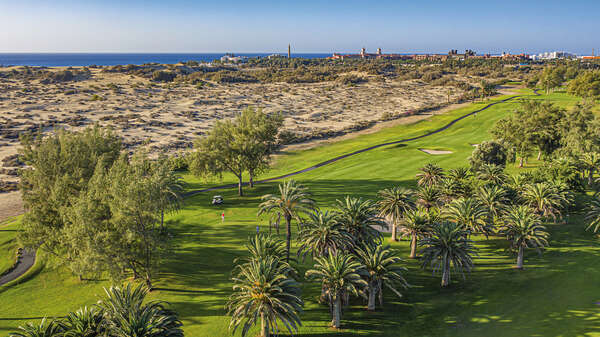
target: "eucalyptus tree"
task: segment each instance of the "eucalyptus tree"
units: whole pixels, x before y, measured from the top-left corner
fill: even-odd
[[[416,174],[417,180],[419,186],[434,186],[440,183],[444,177],[444,173],[443,169],[439,166],[435,164],[430,163],[423,166],[425,167],[420,168],[420,172]]]
[[[259,206],[258,216],[265,213],[281,212],[286,222],[286,261],[289,261],[291,238],[291,223],[294,218],[298,223],[301,214],[306,214],[315,209],[316,205],[307,188],[302,185],[297,183],[293,179],[278,185],[279,194],[267,194],[262,197],[263,202]]]
[[[233,288],[234,292],[230,297],[226,306],[231,319],[229,327],[235,333],[238,327],[242,326],[242,336],[246,336],[251,328],[260,322],[260,337],[267,337],[273,334],[278,335],[278,322],[282,323],[290,333],[296,332],[301,325],[300,315],[303,304],[300,286],[290,275],[295,274],[295,270],[286,263],[282,263],[279,257],[268,256],[257,259],[252,259],[246,263],[237,266],[234,270],[232,279],[234,283]]]
[[[415,204],[413,195],[414,195],[413,191],[409,189],[401,187],[392,187],[394,188],[385,189],[378,192],[379,199],[377,203],[381,216],[390,218],[392,222],[392,232],[391,239],[394,241],[398,241],[397,236],[397,228],[405,213],[409,210],[414,208]]]
[[[487,235],[491,232],[490,224],[487,223],[487,215],[486,210],[479,201],[473,198],[461,198],[455,200],[446,206],[446,208],[442,211],[445,218],[463,228],[464,231],[469,234],[478,233],[482,233]]]
[[[367,290],[368,296],[368,310],[375,310],[377,297],[379,298],[380,306],[383,306],[383,295],[384,287],[388,289],[399,297],[403,297],[398,288],[406,288],[409,286],[402,274],[408,270],[398,264],[403,260],[397,254],[395,250],[391,249],[387,246],[378,245],[374,247],[366,247],[357,251],[357,256],[363,266],[363,273],[368,284]]]
[[[310,280],[318,280],[325,292],[332,316],[331,326],[334,328],[340,328],[342,315],[342,301],[350,295],[360,296],[365,297],[365,288],[369,285],[361,276],[364,267],[358,262],[354,256],[347,254],[335,254],[331,253],[323,257],[316,258],[316,263],[313,269],[306,271],[306,278]]]
[[[423,239],[418,245],[423,246],[422,254],[423,268],[432,267],[434,273],[442,273],[441,287],[446,287],[450,285],[452,269],[464,277],[464,272],[469,272],[474,268],[473,257],[476,253],[472,240],[467,239],[467,234],[461,226],[455,223],[444,222],[444,223],[435,224],[432,228],[431,235]]]
[[[345,230],[353,236],[354,240],[354,248],[373,245],[380,243],[382,239],[382,234],[376,227],[383,229],[387,229],[387,223],[379,216],[379,212],[375,203],[370,200],[347,196],[344,200],[337,200],[337,204],[335,210],[338,221]]]
[[[183,337],[182,324],[176,313],[167,308],[167,303],[160,301],[145,301],[148,291],[147,287],[140,285],[133,287],[130,283],[123,287],[112,287],[105,289],[105,297],[98,302],[97,307],[103,312],[104,320],[104,327],[110,337],[145,337],[149,336],[166,337]]]
[[[305,258],[309,253],[313,258],[324,256],[330,252],[336,254],[341,251],[345,251],[351,248],[353,244],[353,238],[342,226],[338,221],[336,215],[332,212],[327,211],[323,212],[319,211],[315,211],[308,214],[307,218],[303,220],[303,225],[298,237],[300,244],[297,254]]]
[[[401,231],[403,236],[409,236],[411,241],[410,248],[410,253],[409,257],[412,259],[416,258],[417,252],[418,240],[427,236],[430,232],[432,221],[431,217],[428,211],[424,209],[416,209],[408,211],[405,215],[405,219],[402,226]]]
[[[597,195],[594,200],[591,201],[586,212],[586,221],[589,221],[588,230],[592,228],[595,234],[600,228],[600,197]]]
[[[527,248],[534,248],[540,251],[543,247],[548,246],[548,239],[549,235],[544,226],[541,225],[541,221],[538,214],[532,213],[528,206],[521,205],[519,206],[513,206],[508,210],[504,216],[504,223],[501,229],[501,233],[506,236],[511,243],[512,247],[518,249],[517,262],[517,268],[522,269],[523,265],[524,250]]]

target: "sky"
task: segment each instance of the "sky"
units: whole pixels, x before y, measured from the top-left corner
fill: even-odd
[[[0,52],[171,52],[175,53],[244,52],[285,52],[289,43],[296,53],[358,52],[363,46],[373,53],[379,46],[385,52],[409,53],[414,52],[445,53],[452,49],[472,49],[479,53],[537,53],[547,51],[561,50],[582,54],[591,54],[592,47],[600,52],[600,0],[452,0],[382,0],[378,1],[366,0],[320,0],[267,1],[263,0],[220,0],[202,1],[180,0],[161,1],[151,0],[50,0],[0,0]]]

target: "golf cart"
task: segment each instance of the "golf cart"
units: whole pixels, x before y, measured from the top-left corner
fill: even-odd
[[[222,196],[218,195],[214,196],[213,195],[212,204],[213,205],[219,205],[223,203],[223,199]]]

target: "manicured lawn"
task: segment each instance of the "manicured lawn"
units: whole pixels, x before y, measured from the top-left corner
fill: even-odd
[[[513,269],[514,257],[506,252],[507,244],[502,238],[476,238],[480,254],[476,261],[476,270],[464,281],[457,275],[450,289],[440,289],[438,276],[432,276],[431,271],[421,269],[418,260],[406,260],[407,279],[413,287],[403,291],[404,297],[400,299],[386,295],[385,309],[372,313],[366,312],[363,300],[355,300],[352,307],[344,312],[342,331],[332,331],[327,327],[330,319],[327,307],[315,302],[320,290],[317,285],[309,283],[303,285],[306,306],[300,336],[344,336],[367,335],[402,336],[555,336],[600,335],[600,295],[598,288],[600,277],[600,248],[597,238],[585,230],[580,216],[574,215],[568,225],[549,225],[551,233],[550,248],[541,256],[528,251],[523,272]],[[169,224],[176,236],[176,247],[164,266],[152,297],[170,302],[183,319],[187,336],[227,336],[228,318],[225,314],[224,305],[231,291],[230,273],[234,259],[244,253],[246,237],[255,234],[257,224],[262,232],[268,231],[266,218],[256,218],[256,208],[261,195],[275,191],[276,183],[258,185],[243,197],[237,197],[235,189],[215,192],[224,196],[225,204],[221,207],[210,206],[211,192],[187,199],[183,210],[169,218]],[[300,175],[296,179],[307,185],[322,208],[328,208],[346,194],[373,199],[378,190],[395,185],[415,186],[414,177],[418,168],[429,162],[435,162],[446,168],[465,165],[474,144],[489,138],[488,131],[494,122],[515,108],[517,102],[507,102],[496,106],[458,123],[448,130],[431,137],[401,145],[393,145],[360,154]],[[63,270],[51,268],[42,262],[50,260],[40,255],[40,261],[26,282],[16,286],[0,288],[0,335],[6,334],[25,320],[46,316],[60,316],[83,305],[93,304],[109,281],[79,281]],[[329,158],[375,144],[424,133],[476,108],[469,107],[408,126],[400,126],[315,149],[290,153],[280,156],[273,171],[266,173],[264,177],[274,176],[310,166]],[[560,93],[543,97],[566,106],[575,104],[578,100]],[[452,154],[432,156],[422,152],[418,148],[442,148],[452,150]],[[409,252],[408,241],[393,244],[406,257]],[[4,240],[15,232],[2,232],[0,227],[0,251]],[[188,176],[192,188],[207,186]],[[312,261],[308,260],[299,266],[302,275]],[[220,217],[223,210],[227,220],[222,224]]]
[[[16,229],[17,227],[14,221],[8,221],[0,224],[0,276],[13,265],[15,261],[16,256],[17,244],[15,239],[16,235]]]

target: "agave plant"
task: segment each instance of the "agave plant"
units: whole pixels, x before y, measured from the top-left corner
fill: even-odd
[[[183,336],[182,324],[179,320],[176,313],[166,308],[166,302],[156,301],[151,301],[144,303],[145,298],[148,292],[147,288],[141,284],[135,287],[128,283],[125,287],[117,287],[113,286],[108,289],[104,289],[106,294],[105,298],[98,302],[97,306],[104,313],[105,328],[108,334],[112,337],[145,337],[149,336],[164,337],[174,337]]]
[[[442,168],[438,165],[429,163],[424,166],[424,167],[420,169],[420,172],[416,175],[418,180],[418,185],[422,187],[427,186],[431,187],[436,185],[440,183],[444,177],[444,173]]]
[[[350,295],[361,296],[365,297],[364,289],[368,286],[367,282],[361,278],[362,265],[351,255],[347,254],[329,254],[324,257],[316,258],[316,263],[313,269],[306,271],[306,277],[310,280],[315,279],[321,282],[322,287],[325,291],[326,297],[329,303],[332,316],[331,326],[334,328],[340,328],[341,324],[342,306],[342,300]]]
[[[512,246],[518,250],[517,263],[517,268],[522,269],[523,265],[524,249],[529,248],[534,248],[540,251],[543,247],[548,246],[548,240],[549,235],[546,231],[545,227],[541,225],[541,221],[538,215],[532,212],[528,206],[521,205],[511,207],[504,216],[504,224],[501,233],[506,236],[508,240],[512,243]]]
[[[368,310],[375,310],[376,301],[376,297],[379,297],[380,306],[383,306],[383,291],[385,287],[391,291],[399,297],[403,295],[399,292],[398,288],[407,288],[408,284],[402,275],[407,269],[398,265],[402,260],[398,257],[395,251],[386,246],[379,245],[375,247],[366,247],[365,249],[357,251],[357,256],[363,265],[363,269],[368,285]]]
[[[303,303],[300,296],[300,285],[288,275],[295,273],[287,263],[282,263],[278,257],[268,256],[264,258],[252,260],[237,267],[232,278],[234,284],[233,288],[234,292],[230,297],[227,304],[228,314],[232,316],[229,328],[235,333],[238,327],[242,325],[242,337],[246,336],[249,330],[260,321],[260,337],[268,337],[272,333],[278,333],[278,322],[282,323],[290,333],[296,332],[301,324],[300,314],[302,310]]]
[[[306,187],[291,180],[279,185],[279,194],[269,194],[262,197],[263,202],[259,206],[258,216],[264,213],[271,213],[278,212],[282,214],[286,222],[286,261],[289,261],[291,238],[291,222],[294,218],[298,223],[300,214],[308,213],[316,208],[314,200],[310,198],[310,194]]]
[[[63,322],[64,329],[65,331],[63,337],[92,337],[101,336],[104,332],[104,313],[96,307],[88,307],[86,306],[74,312],[69,313]]]
[[[442,272],[441,286],[446,287],[450,284],[451,278],[451,271],[454,270],[464,277],[464,272],[470,272],[473,268],[473,257],[476,253],[473,242],[467,238],[463,227],[455,223],[450,223],[446,222],[437,224],[432,227],[432,234],[421,241],[419,245],[424,247],[422,253],[423,268],[428,266],[432,267],[434,273]]]
[[[391,239],[394,241],[398,241],[397,236],[397,228],[403,216],[408,210],[413,209],[415,205],[413,199],[413,192],[409,189],[401,187],[395,187],[393,188],[385,189],[378,192],[380,200],[377,203],[381,216],[388,217],[392,219],[392,232]]]
[[[303,227],[299,235],[298,240],[301,244],[298,250],[298,256],[306,257],[309,253],[313,258],[323,256],[331,252],[335,254],[339,251],[346,250],[353,246],[353,238],[341,225],[337,220],[335,214],[327,211],[324,212],[316,211],[308,215],[310,216],[303,222]]]
[[[56,337],[61,336],[64,331],[63,327],[60,321],[54,321],[43,318],[39,324],[35,324],[31,322],[29,322],[23,326],[18,327],[19,332],[14,332],[10,334],[10,337]]]
[[[336,216],[338,221],[346,231],[352,235],[355,241],[356,246],[374,245],[381,242],[382,236],[381,232],[374,227],[378,227],[382,229],[386,229],[387,225],[383,219],[379,217],[379,212],[375,204],[370,200],[364,200],[361,198],[356,198],[347,196],[343,201],[337,200]]]

